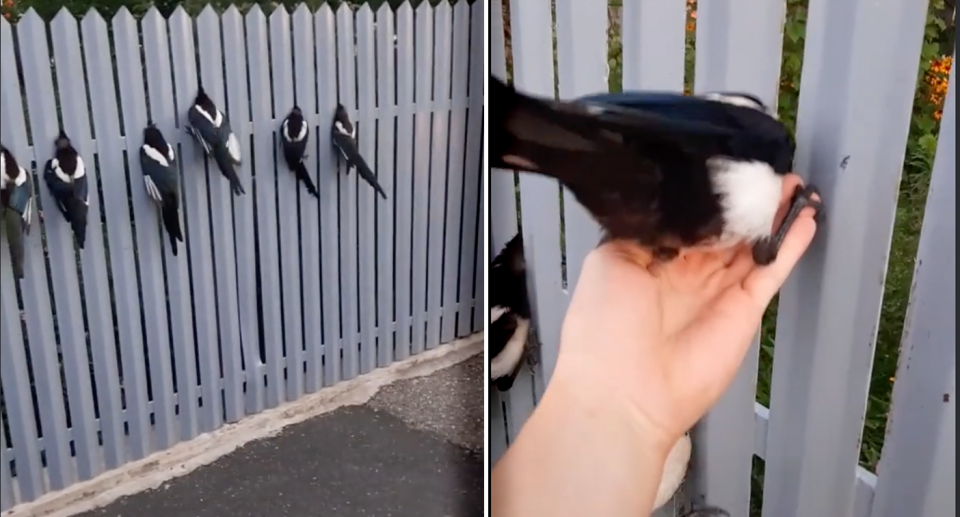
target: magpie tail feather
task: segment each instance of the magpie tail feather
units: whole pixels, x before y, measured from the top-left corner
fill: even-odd
[[[172,252],[175,257],[178,253],[178,248],[177,241],[183,242],[183,238],[182,229],[180,224],[178,200],[174,197],[170,196],[165,198],[161,208],[163,224],[169,236]]]
[[[379,184],[375,175],[371,169],[360,156],[355,164],[359,175],[379,193],[383,199],[387,199],[387,196],[380,184]]]
[[[304,163],[301,161],[296,166],[294,170],[297,178],[304,183],[304,185],[308,192],[315,197],[319,199],[319,193],[316,186],[312,180],[308,171]]]

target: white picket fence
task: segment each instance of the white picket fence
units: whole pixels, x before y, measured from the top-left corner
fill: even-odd
[[[949,87],[921,239],[912,295],[879,476],[858,467],[858,456],[897,196],[927,9],[926,2],[911,0],[810,0],[797,129],[796,172],[821,188],[826,207],[817,239],[780,294],[770,410],[755,402],[759,347],[755,343],[731,389],[695,430],[695,457],[681,506],[691,501],[723,507],[735,517],[749,516],[753,456],[765,459],[762,517],[943,517],[955,514],[956,201],[954,72]],[[533,409],[555,364],[561,322],[585,254],[598,242],[598,227],[566,191],[561,209],[557,182],[526,173],[519,176],[520,200],[517,206],[513,173],[495,170],[491,175],[491,257],[518,231],[517,212],[522,208],[522,230],[531,278],[533,307],[541,360],[535,371],[523,371],[509,394],[491,397],[491,443],[493,462],[501,455]],[[554,95],[553,37],[555,33],[559,97],[566,98],[607,90],[607,0],[525,0],[510,1],[514,85],[527,92]],[[697,22],[695,90],[751,91],[771,106],[777,103],[785,5],[782,0],[700,0]],[[623,89],[683,90],[685,3],[654,0],[623,1]],[[506,78],[505,44],[500,0],[491,4],[491,73]]]

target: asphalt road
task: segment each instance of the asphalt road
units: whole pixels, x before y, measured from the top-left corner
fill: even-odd
[[[79,515],[83,517],[339,517],[365,516],[382,517],[481,517],[483,506],[483,362],[479,356],[426,377],[399,382],[382,389],[367,405],[343,408],[290,427],[275,437],[251,443],[214,462],[152,490],[123,498],[105,507]]]

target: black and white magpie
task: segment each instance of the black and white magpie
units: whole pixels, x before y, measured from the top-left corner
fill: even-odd
[[[666,261],[676,257],[681,249],[695,247],[722,247],[747,242],[753,245],[754,262],[764,266],[775,259],[786,232],[806,205],[819,209],[817,189],[810,185],[796,189],[789,213],[774,233],[773,228],[781,200],[783,176],[791,170],[795,146],[792,137],[773,112],[753,96],[736,93],[716,93],[694,97],[671,93],[629,92],[589,96],[569,102],[531,98],[491,76],[490,154],[492,167],[523,170],[552,177],[563,183],[602,226],[606,239],[628,239],[652,250],[658,260]]]
[[[290,169],[295,173],[298,180],[302,181],[309,193],[315,197],[319,198],[319,194],[303,161],[307,157],[305,153],[309,135],[309,129],[298,106],[294,106],[282,123],[280,135],[281,145],[285,161]]]
[[[499,391],[508,391],[512,386],[526,354],[531,315],[526,282],[526,267],[523,248],[522,236],[518,233],[506,245],[494,259],[490,269],[489,293],[490,317],[488,340],[491,360],[490,365],[490,381],[495,384]]]
[[[195,99],[188,112],[188,123],[186,129],[199,143],[207,156],[212,156],[221,172],[230,182],[234,195],[243,195],[245,191],[237,175],[236,166],[241,165],[241,153],[239,141],[233,132],[228,119],[217,107],[200,85]]]
[[[24,246],[25,236],[29,234],[34,204],[32,179],[30,173],[19,165],[12,153],[0,143],[0,210],[2,210],[12,262],[13,271],[16,278],[21,280],[24,276],[24,263],[25,253]]]
[[[89,190],[87,173],[83,159],[72,145],[72,143],[62,128],[55,142],[55,153],[53,158],[47,161],[44,172],[44,179],[59,209],[71,226],[80,249],[84,248],[86,235],[88,211],[89,207]]]
[[[154,122],[150,121],[143,131],[143,143],[140,150],[140,160],[147,194],[159,205],[163,224],[168,234],[172,252],[175,257],[178,253],[177,241],[184,242],[180,220],[179,210],[180,200],[179,177],[176,165],[176,157],[173,148],[165,139],[161,131],[155,127]]]
[[[337,104],[332,131],[332,137],[334,145],[340,152],[347,164],[347,175],[352,167],[356,167],[359,175],[368,183],[386,200],[386,194],[377,181],[376,177],[359,152],[356,139],[356,127],[351,123],[346,110],[342,104]]]

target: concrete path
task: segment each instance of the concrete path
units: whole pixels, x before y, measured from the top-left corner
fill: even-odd
[[[105,507],[80,515],[84,517],[339,517],[365,516],[380,517],[481,517],[483,512],[483,364],[480,356],[425,377],[398,382],[382,389],[367,405],[343,408],[290,427],[276,437],[248,444],[230,455],[152,490],[121,499]]]

